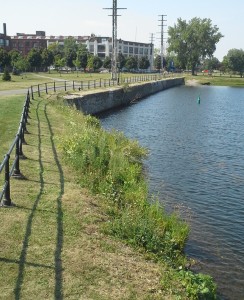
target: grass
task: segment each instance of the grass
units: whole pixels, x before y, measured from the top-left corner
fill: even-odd
[[[0,255],[0,279],[1,299],[63,299],[115,299],[156,299],[161,295],[160,276],[163,267],[151,261],[146,261],[143,254],[140,254],[123,243],[107,236],[101,232],[100,227],[107,219],[102,203],[98,198],[90,196],[88,192],[80,187],[73,170],[63,163],[60,151],[58,147],[58,141],[69,126],[70,119],[47,101],[43,99],[37,99],[31,105],[31,123],[28,128],[31,134],[27,136],[28,145],[24,147],[24,154],[29,158],[21,162],[21,171],[28,180],[12,181],[11,196],[17,206],[10,209],[0,209],[1,221],[0,238],[1,242]]]
[[[202,84],[203,83],[209,83],[214,86],[225,86],[240,87],[244,87],[244,78],[240,78],[240,76],[232,75],[221,75],[217,73],[216,75],[214,72],[213,76],[211,76],[199,74],[196,76],[186,75],[186,80],[191,80],[193,79],[197,81]]]
[[[12,141],[17,133],[17,130],[19,125],[21,114],[25,100],[25,98],[22,94],[22,96],[0,96],[0,125],[1,123],[0,130],[0,139],[1,143],[0,150],[0,160],[1,162],[3,156],[8,150]]]
[[[30,134],[26,136],[27,144],[23,150],[28,159],[21,161],[20,169],[27,180],[12,181],[11,190],[11,197],[16,206],[9,209],[0,208],[1,227],[0,232],[1,247],[0,249],[0,279],[1,299],[63,299],[197,299],[199,294],[211,287],[213,281],[208,277],[201,277],[184,270],[184,257],[180,257],[186,235],[181,233],[182,228],[187,232],[187,228],[174,216],[166,216],[158,205],[149,206],[145,197],[147,190],[141,174],[140,158],[145,154],[136,142],[130,142],[119,133],[108,134],[102,131],[97,120],[91,117],[85,117],[79,113],[57,104],[56,97],[48,95],[49,99],[37,98],[31,103],[31,117],[28,129]],[[9,105],[15,105],[18,98],[9,96]],[[10,143],[12,139],[9,134],[4,136],[5,144]],[[195,286],[204,288],[198,292]],[[160,237],[168,239],[165,244]],[[159,252],[163,249],[163,253],[166,258]],[[181,229],[177,228],[176,224],[180,225]],[[170,245],[167,250],[164,245]]]

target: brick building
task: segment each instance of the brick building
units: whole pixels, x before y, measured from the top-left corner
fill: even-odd
[[[86,45],[89,52],[100,57],[103,61],[107,57],[111,57],[112,53],[112,37],[86,36],[46,36],[45,31],[38,31],[34,34],[18,33],[14,36],[9,37],[6,33],[6,24],[4,24],[4,33],[0,35],[0,48],[2,44],[7,50],[15,49],[24,55],[27,55],[32,48],[39,49],[47,48],[50,44],[57,43],[64,46],[64,40],[70,37],[74,38],[77,43],[81,43]],[[153,66],[154,45],[151,43],[145,43],[126,41],[119,39],[117,41],[117,46],[118,52],[123,54],[126,57],[133,56],[139,58],[143,57],[147,57],[150,62],[151,66]]]

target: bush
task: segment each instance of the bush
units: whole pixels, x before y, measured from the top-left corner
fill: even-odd
[[[11,76],[7,68],[8,67],[5,67],[4,72],[2,76],[2,80],[5,81],[11,81]]]

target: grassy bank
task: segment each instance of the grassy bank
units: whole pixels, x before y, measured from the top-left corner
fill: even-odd
[[[240,87],[244,87],[244,78],[240,78],[240,76],[232,75],[221,75],[217,73],[218,74],[214,74],[211,76],[200,74],[199,74],[196,76],[186,75],[186,80],[196,80],[198,83],[203,84],[210,83],[210,85],[215,86],[223,86]]]
[[[32,102],[30,124],[28,128],[30,134],[26,136],[27,144],[23,150],[28,159],[21,162],[20,170],[27,179],[22,181],[13,181],[11,192],[12,201],[16,203],[16,207],[9,209],[0,209],[1,220],[0,235],[1,246],[0,251],[0,277],[1,299],[63,299],[215,299],[215,288],[210,277],[190,272],[186,267],[188,263],[182,252],[188,233],[188,226],[178,218],[177,214],[167,216],[155,200],[151,206],[148,202],[147,185],[144,179],[141,161],[147,152],[134,141],[129,141],[119,132],[106,133],[101,129],[98,121],[91,117],[86,117],[59,104],[55,96],[49,96],[49,99],[37,98]],[[9,97],[7,109],[11,111],[11,106],[15,106],[15,114],[20,110],[21,100],[17,97]],[[13,126],[4,137],[4,141],[7,146],[12,140]],[[1,109],[4,118],[5,112]]]

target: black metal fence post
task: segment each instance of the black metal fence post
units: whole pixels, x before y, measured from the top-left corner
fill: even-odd
[[[38,83],[38,95],[40,98],[40,85]]]
[[[4,195],[3,204],[5,206],[11,206],[10,189],[10,182],[9,165],[9,158],[10,158],[9,154],[6,154],[6,158],[7,158],[5,166],[5,182],[6,186]]]
[[[45,86],[46,94],[48,94],[47,83],[45,83]]]
[[[33,87],[31,85],[31,92],[32,100],[34,100],[34,98]]]

